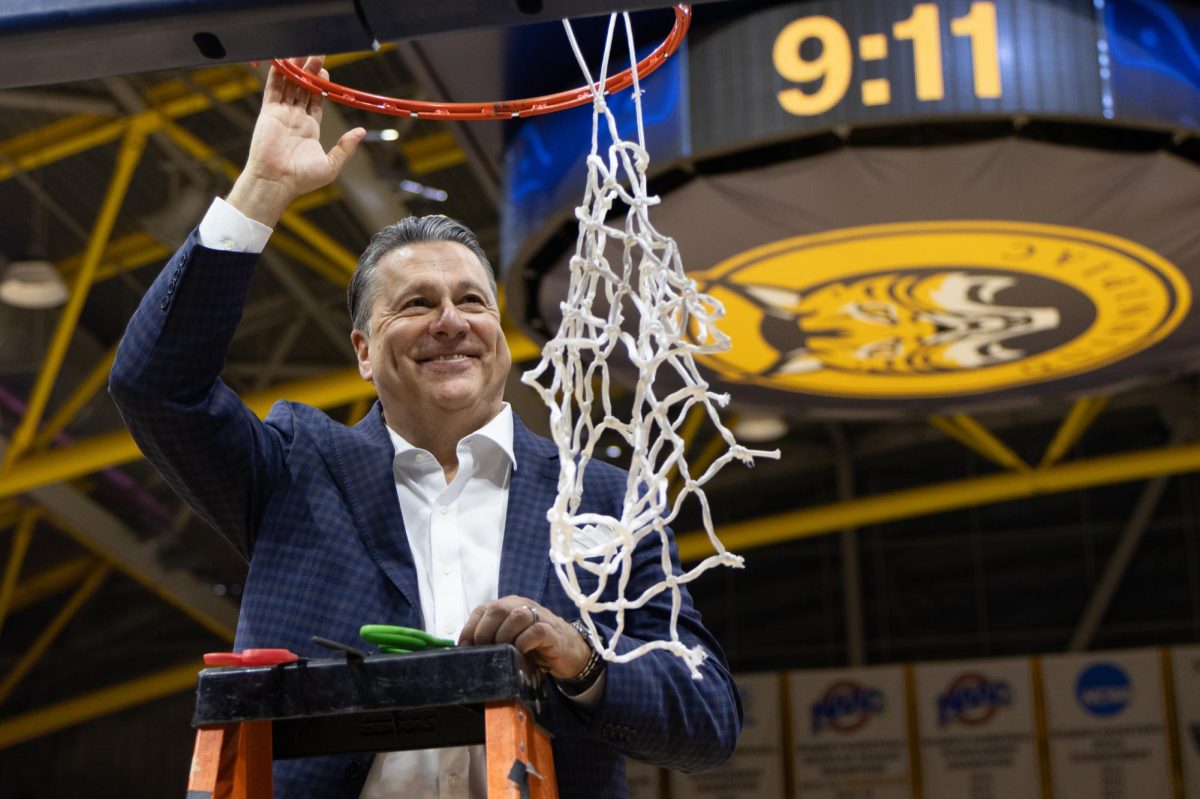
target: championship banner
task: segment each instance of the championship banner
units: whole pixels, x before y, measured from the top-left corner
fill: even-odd
[[[732,758],[725,764],[715,769],[696,774],[671,773],[671,796],[676,797],[710,797],[716,799],[784,799],[784,752],[782,740],[782,705],[780,676],[777,672],[751,675],[734,675],[743,706],[743,730]]]
[[[657,767],[628,758],[626,758],[626,773],[630,799],[663,799],[660,779],[661,769]]]
[[[1186,798],[1191,799],[1200,799],[1200,646],[1172,648],[1171,659],[1179,748]]]
[[[884,667],[792,672],[788,675],[795,795],[798,799],[839,799],[850,795],[860,799],[908,799],[912,796],[907,701],[903,666]]]
[[[1089,653],[1045,658],[1043,664],[1045,702],[1054,797],[1102,797],[1106,799],[1143,799],[1172,796],[1161,655],[1155,651]]]
[[[1035,736],[1035,701],[1030,660],[1014,659],[966,661],[915,666],[915,677],[923,796],[969,799],[1002,799],[1041,796],[1040,775]]]

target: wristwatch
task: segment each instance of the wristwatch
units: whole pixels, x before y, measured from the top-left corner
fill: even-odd
[[[576,696],[594,685],[604,671],[606,665],[590,632],[582,620],[571,621],[571,626],[578,632],[591,651],[589,658],[579,673],[568,679],[555,679],[558,685],[568,696]]]

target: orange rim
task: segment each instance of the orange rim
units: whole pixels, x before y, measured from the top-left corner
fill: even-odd
[[[587,85],[574,89],[538,97],[514,100],[471,103],[442,103],[411,100],[371,94],[338,84],[305,71],[300,67],[284,59],[275,59],[273,63],[288,79],[314,93],[318,93],[339,104],[387,115],[406,116],[423,119],[462,120],[495,120],[537,116],[583,105],[592,101],[592,88]],[[678,48],[690,27],[691,7],[680,3],[674,7],[675,23],[665,40],[652,52],[636,65],[638,79],[643,80],[661,66]],[[620,92],[633,84],[633,67],[605,80],[604,94]]]

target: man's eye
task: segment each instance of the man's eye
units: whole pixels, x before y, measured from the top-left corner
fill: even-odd
[[[472,304],[479,305],[486,304],[482,296],[475,294],[468,294],[462,298],[461,302],[465,304]]]
[[[404,303],[404,308],[416,307],[418,308],[429,307],[429,301],[423,298],[411,298]]]

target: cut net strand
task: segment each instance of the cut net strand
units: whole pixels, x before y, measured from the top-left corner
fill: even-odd
[[[645,145],[638,68],[631,71],[638,140],[623,141],[604,91],[617,16],[611,15],[598,79],[594,80],[568,21],[564,20],[567,37],[593,96],[592,138],[584,198],[576,210],[578,233],[559,330],[543,349],[541,361],[521,379],[537,391],[549,409],[551,433],[561,458],[557,497],[547,515],[551,528],[551,559],[560,581],[607,660],[619,664],[660,649],[682,658],[696,679],[707,651],[681,642],[678,630],[682,586],[715,566],[742,567],[743,558],[726,550],[715,534],[703,486],[733,460],[752,466],[756,457],[778,457],[778,453],[749,449],[738,443],[717,412],[729,402],[728,395],[712,392],[696,366],[695,355],[728,351],[731,342],[716,326],[724,311],[719,302],[702,293],[685,273],[675,241],[653,228],[648,209],[660,201],[646,190],[649,158]],[[586,470],[604,434],[618,435],[632,452],[621,517],[579,512]],[[687,498],[696,497],[714,553],[687,571],[671,563],[669,529]],[[644,641],[622,654],[617,651],[628,611],[636,610],[666,591],[672,604],[668,639]],[[685,459],[686,441],[680,430],[692,415],[705,415],[723,441],[726,449],[699,475],[693,475]],[[619,418],[612,405],[609,361],[622,353],[638,371],[630,418]],[[634,596],[627,596],[637,548],[656,543],[659,548],[660,581]],[[593,615],[613,613],[616,627],[607,640],[597,629]],[[622,14],[630,64],[637,63],[630,18]],[[665,368],[674,388],[660,397],[654,379]],[[606,253],[610,240],[621,250],[620,263],[610,263]],[[678,472],[683,488],[671,499],[671,476]],[[602,120],[612,144],[601,153],[600,134]],[[623,204],[627,208],[622,221],[609,215]]]

